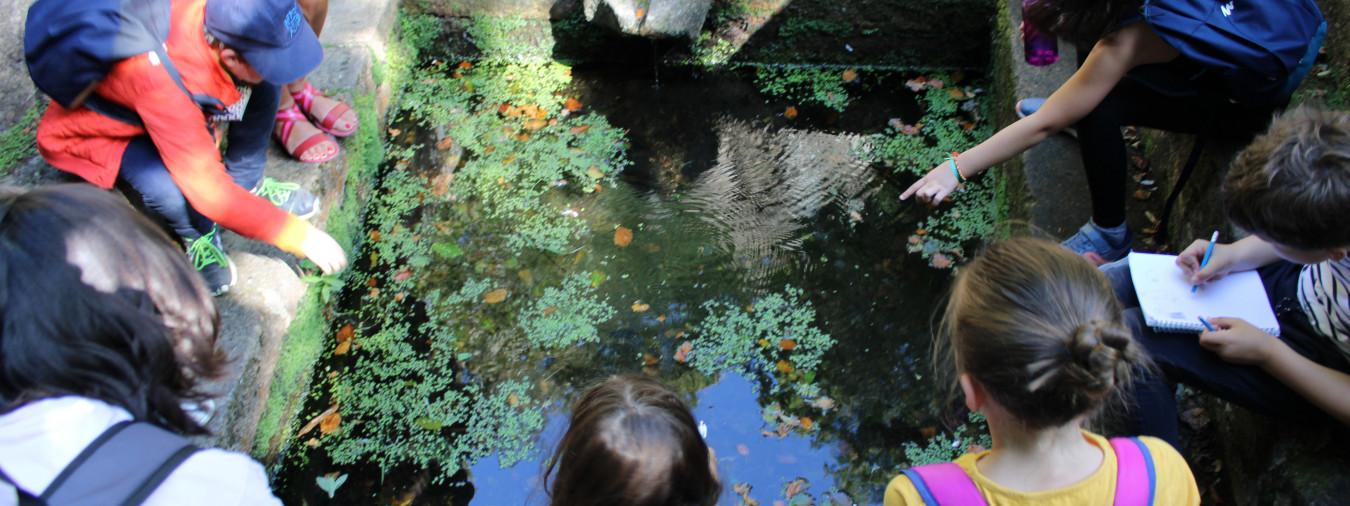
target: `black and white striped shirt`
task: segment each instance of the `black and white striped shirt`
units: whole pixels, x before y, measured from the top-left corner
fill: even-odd
[[[1299,300],[1312,325],[1317,332],[1332,339],[1346,357],[1350,359],[1350,257],[1336,262],[1328,261],[1305,266],[1300,273],[1299,286]]]

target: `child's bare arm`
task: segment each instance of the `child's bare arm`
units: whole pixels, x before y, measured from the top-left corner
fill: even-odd
[[[1194,284],[1202,284],[1218,280],[1230,273],[1256,269],[1279,260],[1273,247],[1268,243],[1256,236],[1250,236],[1234,243],[1216,245],[1212,256],[1203,269],[1199,268],[1208,247],[1208,240],[1198,239],[1178,255],[1177,264]]]
[[[1040,142],[1049,136],[1072,125],[1096,108],[1130,69],[1139,65],[1169,61],[1177,56],[1177,51],[1168,45],[1144,23],[1137,23],[1100,39],[1082,66],[1067,82],[1054,92],[1037,112],[1013,123],[982,143],[962,154],[959,161],[960,170],[965,177],[970,177],[1010,158]],[[914,196],[928,203],[939,203],[958,185],[949,165],[943,162],[902,194],[902,200]]]
[[[1264,365],[1265,370],[1339,421],[1350,426],[1350,375],[1318,364],[1299,354],[1281,342],[1271,353]]]

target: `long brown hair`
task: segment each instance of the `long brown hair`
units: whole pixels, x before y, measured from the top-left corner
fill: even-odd
[[[200,385],[221,375],[226,357],[216,345],[218,322],[214,302],[183,253],[165,233],[115,195],[82,183],[42,187],[29,191],[0,187],[0,394],[14,406],[43,398],[70,395],[92,398],[126,409],[133,417],[184,434],[201,434],[207,431],[182,410],[182,401],[207,399]]]
[[[1060,426],[1082,415],[1096,412],[1110,396],[1118,394],[1130,383],[1132,369],[1148,362],[1123,322],[1121,308],[1106,278],[1094,265],[1057,244],[1043,239],[1015,238],[995,243],[958,273],[944,315],[943,329],[948,338],[939,340],[938,358],[978,381],[999,404],[1032,429]]]
[[[584,393],[574,404],[569,428],[547,466],[546,481],[552,505],[708,506],[715,505],[722,489],[709,464],[709,453],[687,404],[660,382],[644,376],[626,375],[612,377]]]
[[[1110,32],[1121,27],[1121,23],[1133,15],[1138,13],[1142,4],[1141,0],[1037,0],[1026,8],[1024,21],[1044,32],[1059,36],[1079,44],[1091,45],[1098,39]]]

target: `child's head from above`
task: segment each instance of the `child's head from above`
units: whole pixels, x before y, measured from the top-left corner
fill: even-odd
[[[217,318],[213,300],[181,251],[167,235],[115,195],[85,184],[51,186],[27,191],[0,187],[0,395],[16,403],[64,395],[94,398],[128,410],[133,416],[185,434],[205,431],[181,409],[181,401],[204,399],[197,389],[199,382],[219,376],[225,358],[216,346]]]
[[[557,505],[614,504],[663,506],[668,505],[692,506],[716,504],[721,489],[706,445],[689,408],[674,392],[656,380],[644,376],[628,375],[612,377],[584,393],[574,404],[569,427],[548,465],[547,474],[551,503]]]
[[[1130,16],[1137,14],[1142,2],[1138,0],[1038,0],[1026,8],[1026,22],[1045,32],[1057,35],[1073,41],[1090,44],[1118,26]]]
[[[1297,263],[1315,263],[1330,259],[1343,259],[1350,250],[1350,177],[1350,113],[1300,107],[1275,120],[1270,129],[1239,154],[1232,166],[1223,186],[1224,200],[1228,216],[1238,226],[1272,243],[1280,256]]]
[[[1131,370],[1146,360],[1123,322],[1120,307],[1106,277],[1089,262],[1056,244],[1042,239],[1018,238],[995,243],[957,274],[943,322],[968,407],[991,415],[1002,410],[1033,430],[1063,426],[1092,414],[1130,382]]]

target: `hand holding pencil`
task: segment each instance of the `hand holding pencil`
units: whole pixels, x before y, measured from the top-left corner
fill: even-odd
[[[1206,254],[1210,249],[1210,242],[1199,238],[1177,256],[1177,264],[1187,278],[1195,285],[1202,285],[1219,279],[1234,271],[1236,266],[1232,245],[1226,244],[1214,244],[1213,249],[1210,253],[1208,262],[1204,261]]]

